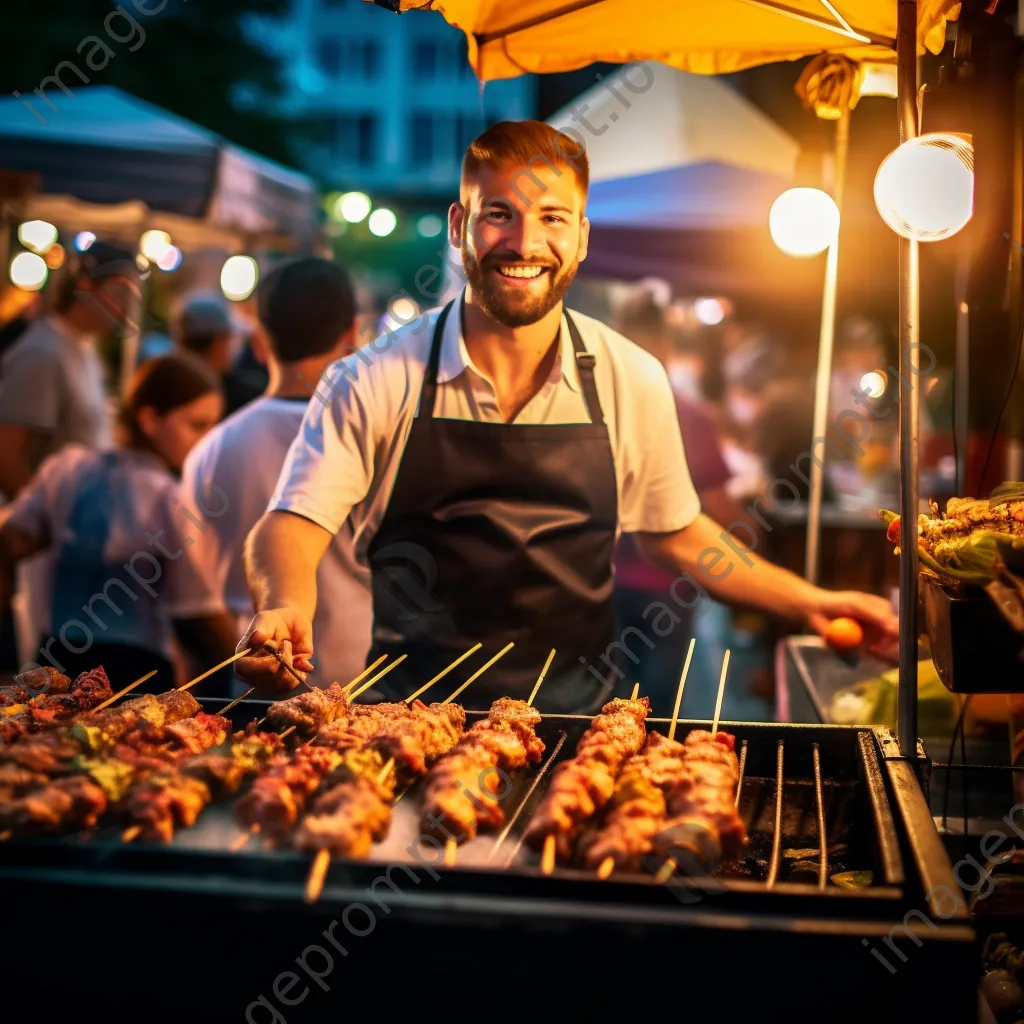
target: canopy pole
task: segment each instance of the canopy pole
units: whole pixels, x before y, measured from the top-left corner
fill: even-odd
[[[919,390],[916,386],[919,340],[919,254],[917,240],[899,237],[899,456],[901,476],[901,519],[899,611],[899,669],[897,703],[897,734],[902,757],[916,758],[918,723],[917,665],[918,661],[918,565],[917,532],[919,501]],[[917,0],[898,0],[897,47],[898,128],[900,144],[918,136],[917,15]]]
[[[840,227],[828,248],[824,284],[820,325],[818,362],[816,378],[811,449],[812,454],[807,527],[805,546],[805,578],[813,584],[819,583],[820,522],[824,477],[822,456],[815,456],[816,439],[826,437],[834,345],[838,271],[839,246],[848,152],[850,113],[849,107],[845,105],[836,126],[833,198],[840,212]]]

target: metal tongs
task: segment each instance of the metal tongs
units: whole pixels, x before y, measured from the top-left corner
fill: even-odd
[[[297,671],[294,667],[287,663],[280,652],[272,646],[269,642],[264,642],[263,649],[274,657],[282,667],[284,667],[301,685],[306,685],[306,681]]]

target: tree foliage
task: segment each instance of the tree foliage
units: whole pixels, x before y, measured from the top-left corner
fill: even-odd
[[[114,85],[272,158],[293,164],[288,145],[288,124],[264,113],[237,107],[237,90],[247,88],[257,95],[272,97],[281,91],[280,70],[274,57],[245,39],[245,15],[275,15],[287,10],[290,0],[109,0],[4,0],[0,31],[6,44],[0,67],[0,92],[9,95],[16,90],[28,95],[64,61],[70,61],[88,77],[91,85]],[[72,89],[82,81],[68,68],[61,77]]]

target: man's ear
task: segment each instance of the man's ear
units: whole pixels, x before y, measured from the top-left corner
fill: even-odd
[[[263,331],[262,326],[257,323],[253,327],[249,334],[248,339],[249,344],[254,357],[260,365],[266,367],[268,364],[270,356],[269,345]]]
[[[142,406],[137,410],[136,417],[138,426],[142,433],[148,438],[152,438],[157,431],[159,416],[155,408],[151,406]]]
[[[451,204],[448,213],[448,241],[451,246],[455,248],[461,249],[464,224],[464,219],[466,215],[465,209],[461,202],[455,202]]]
[[[586,259],[588,253],[589,243],[590,222],[588,218],[584,216],[581,220],[580,240],[577,257],[580,262]]]

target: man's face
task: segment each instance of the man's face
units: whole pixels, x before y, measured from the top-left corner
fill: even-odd
[[[449,240],[460,247],[467,280],[475,301],[491,318],[511,328],[537,323],[561,301],[587,251],[589,223],[583,215],[584,200],[571,167],[550,168],[540,163],[534,169],[481,167],[474,178],[463,183],[462,202],[453,204],[449,212]]]
[[[136,280],[127,276],[107,276],[95,281],[84,279],[76,287],[76,298],[87,311],[94,322],[94,329],[116,333],[134,325],[129,323],[132,309],[140,294],[139,286]]]

